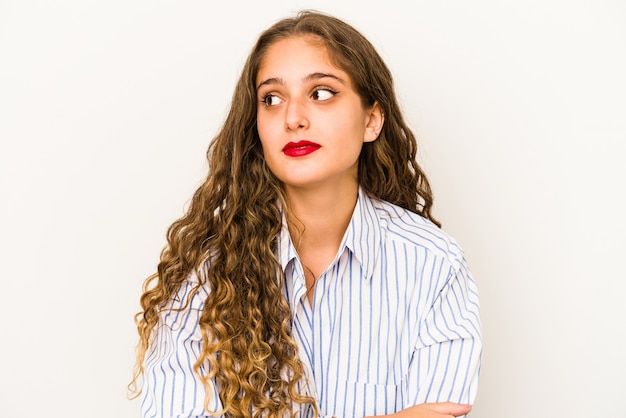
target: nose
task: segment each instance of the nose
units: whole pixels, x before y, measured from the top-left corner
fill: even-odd
[[[304,129],[308,128],[309,124],[308,116],[306,107],[306,103],[298,100],[288,100],[285,113],[285,129],[288,131],[294,131],[300,129]]]

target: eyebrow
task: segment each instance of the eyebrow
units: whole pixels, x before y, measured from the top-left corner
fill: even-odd
[[[341,78],[333,74],[318,72],[309,74],[301,79],[304,82],[308,82],[326,78],[331,78],[342,84],[345,84],[345,81]],[[266,79],[257,85],[257,91],[261,87],[267,85],[271,85],[275,84],[284,85],[285,83],[284,79],[277,77],[274,77]]]

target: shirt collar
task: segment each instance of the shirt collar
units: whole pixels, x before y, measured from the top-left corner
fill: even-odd
[[[357,202],[351,219],[337,254],[343,253],[344,249],[348,248],[356,259],[362,265],[364,279],[368,279],[372,277],[376,263],[380,253],[382,241],[382,231],[374,200],[361,188],[359,188]],[[283,211],[281,231],[279,237],[279,251],[278,258],[284,273],[290,261],[298,256],[291,240],[285,216]]]
[[[357,202],[353,215],[347,230],[341,248],[345,245],[352,253],[361,265],[363,270],[363,277],[367,279],[371,278],[380,253],[382,238],[382,232],[380,222],[373,199],[360,187]]]
[[[285,215],[282,207],[278,202],[282,215],[282,227],[279,235],[278,250],[278,259],[280,263],[282,271],[285,271],[290,261],[297,257],[297,253],[293,244],[291,240]]]

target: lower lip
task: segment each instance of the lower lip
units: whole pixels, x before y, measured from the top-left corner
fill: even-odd
[[[291,157],[299,157],[308,155],[316,151],[320,148],[319,146],[307,145],[305,146],[288,148],[283,150],[284,154]]]

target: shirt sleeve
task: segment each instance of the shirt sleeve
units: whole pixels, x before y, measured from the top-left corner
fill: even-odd
[[[194,371],[194,365],[199,357],[202,338],[199,325],[199,320],[208,291],[200,286],[195,294],[191,292],[199,283],[190,280],[184,283],[174,297],[160,313],[159,320],[145,358],[141,407],[142,418],[198,418],[214,416],[204,408],[206,389]],[[215,383],[213,381],[208,389],[212,391],[208,410],[216,411],[222,409]],[[202,369],[203,374],[208,371],[209,365],[205,364]],[[189,305],[185,306],[188,298]]]
[[[479,296],[476,285],[468,269],[466,261],[463,257],[458,265],[449,269],[448,277],[443,280],[439,291],[420,326],[418,339],[410,366],[408,378],[409,394],[413,399],[412,404],[447,401],[464,404],[473,404],[476,396],[480,369],[482,348],[479,309]]]

